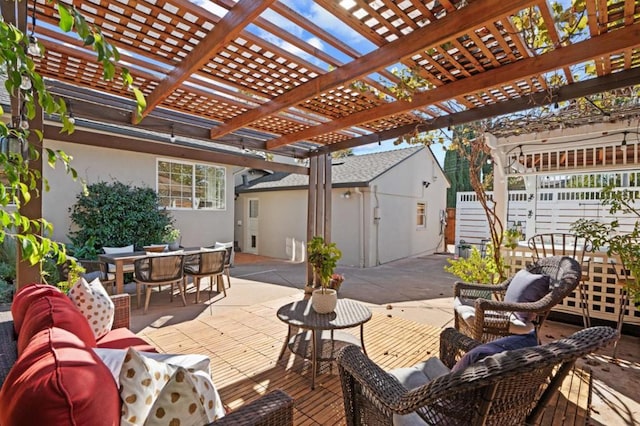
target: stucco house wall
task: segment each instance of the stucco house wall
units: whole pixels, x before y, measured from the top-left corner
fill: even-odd
[[[440,225],[440,212],[445,210],[448,181],[429,149],[422,149],[387,170],[381,170],[379,175],[368,183],[356,182],[352,185],[343,182],[332,188],[332,239],[342,251],[343,256],[339,264],[352,266],[369,267],[410,256],[432,253],[443,248],[444,236],[444,227]],[[306,241],[307,203],[307,189],[272,188],[248,192],[239,192],[235,210],[243,210],[243,225],[247,219],[247,199],[259,199],[259,220],[257,253],[261,255],[297,261],[305,260],[303,254],[293,251],[292,242],[297,242],[297,248]],[[426,227],[417,226],[417,206],[419,202],[426,205]],[[247,229],[236,227],[236,239],[240,241],[241,249],[245,250],[247,242]],[[332,167],[345,167],[340,164]]]
[[[147,186],[156,189],[157,158],[171,158],[120,150],[66,143],[47,139],[44,146],[55,150],[60,149],[73,157],[72,165],[76,170],[80,179],[84,179],[87,184],[103,181],[118,181],[136,186]],[[218,241],[232,241],[234,232],[234,183],[231,167],[218,164],[211,164],[226,167],[226,211],[200,210],[182,210],[168,209],[175,220],[175,225],[181,232],[183,246],[208,246]],[[43,216],[54,224],[54,241],[69,242],[68,235],[71,225],[69,209],[76,201],[81,189],[80,182],[73,181],[71,177],[67,175],[59,164],[55,169],[45,166],[43,172],[44,177],[48,179],[51,187],[50,192],[43,192]],[[176,158],[175,161],[184,161]]]

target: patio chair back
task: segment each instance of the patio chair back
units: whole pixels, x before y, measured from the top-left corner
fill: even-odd
[[[513,425],[536,424],[544,410],[577,359],[618,339],[617,331],[609,327],[595,327],[582,330],[566,338],[540,346],[504,352],[486,358],[464,369],[441,376],[418,387],[408,390],[365,355],[357,346],[351,345],[342,349],[337,358],[343,391],[344,403],[347,425],[378,424],[482,425],[487,424]],[[450,347],[442,342],[446,339],[461,339],[472,340],[452,329],[446,329],[441,335],[441,348]]]
[[[222,280],[222,276],[225,270],[225,262],[228,255],[226,250],[220,248],[218,249],[204,249],[198,253],[188,255],[185,261],[184,270],[185,276],[184,286],[186,289],[187,279],[190,275],[193,279],[193,283],[196,290],[196,303],[199,303],[200,285],[201,279],[209,277],[209,291],[211,295],[213,288],[213,282],[220,283],[225,296],[227,295]]]
[[[533,251],[535,261],[536,260],[551,256],[567,256],[571,257],[577,261],[581,268],[581,275],[579,280],[580,288],[579,287],[580,306],[582,310],[583,322],[585,328],[590,326],[590,317],[588,299],[588,289],[586,284],[589,280],[589,276],[590,262],[589,253],[593,251],[593,245],[589,238],[578,236],[574,234],[562,233],[543,233],[532,236],[528,241],[529,248]]]
[[[184,255],[156,255],[148,256],[134,261],[135,276],[135,280],[144,282],[150,284],[158,284],[181,280],[183,276]]]

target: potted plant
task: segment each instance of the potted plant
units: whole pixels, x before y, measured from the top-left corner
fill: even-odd
[[[312,305],[315,311],[319,313],[328,313],[334,311],[337,301],[337,289],[331,288],[331,280],[334,273],[334,269],[342,255],[341,251],[337,247],[335,243],[327,243],[321,236],[315,236],[307,245],[307,250],[308,260],[312,267],[314,275],[314,287],[317,287],[317,281],[319,280],[320,288],[312,292]],[[336,274],[336,279],[341,278],[340,284],[342,283],[343,277]]]
[[[605,249],[609,256],[614,255],[618,256],[625,270],[624,284],[631,298],[637,306],[640,302],[640,224],[637,219],[631,232],[625,233],[619,231],[620,222],[616,218],[609,223],[602,223],[592,219],[580,219],[571,226],[571,231],[582,237],[586,237],[590,239],[595,249]],[[630,214],[640,218],[640,211],[634,207],[636,197],[634,192],[628,190],[616,191],[614,185],[610,185],[602,189],[601,205],[609,206],[609,214],[614,215],[619,212]]]
[[[164,227],[163,242],[168,245],[168,250],[173,251],[180,249],[180,230],[174,227],[170,223]]]

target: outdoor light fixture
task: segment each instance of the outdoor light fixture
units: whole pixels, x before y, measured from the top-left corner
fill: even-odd
[[[32,23],[31,32],[28,38],[27,53],[32,56],[36,57],[40,57],[42,54],[41,48],[35,35],[36,21],[36,0],[34,0],[33,4],[32,13]]]
[[[72,125],[76,122],[74,114],[72,108],[70,99],[68,102],[67,100],[68,119],[69,123],[73,124]]]
[[[173,143],[177,140],[176,139],[174,131],[174,126],[172,123],[171,128],[170,142]]]
[[[524,163],[525,157],[523,153],[522,146],[523,145],[519,145],[518,147],[519,149],[518,160],[520,163]]]
[[[426,181],[422,181],[422,184],[424,188],[428,188],[430,186],[430,182]]]
[[[342,194],[342,198],[349,199],[350,199],[351,195],[351,194],[350,190],[348,190]]]
[[[15,155],[21,155],[25,162],[29,160],[29,145],[22,134],[14,128],[8,127],[9,133],[5,136],[0,137],[0,152],[11,160]]]

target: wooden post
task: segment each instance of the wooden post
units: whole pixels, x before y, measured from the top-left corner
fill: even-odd
[[[315,236],[322,236],[326,242],[331,242],[331,191],[332,187],[331,174],[331,158],[330,154],[320,154],[315,156],[310,157],[310,167],[308,197],[307,241],[309,241]],[[311,285],[313,281],[313,272],[311,267],[307,261],[307,285]]]

